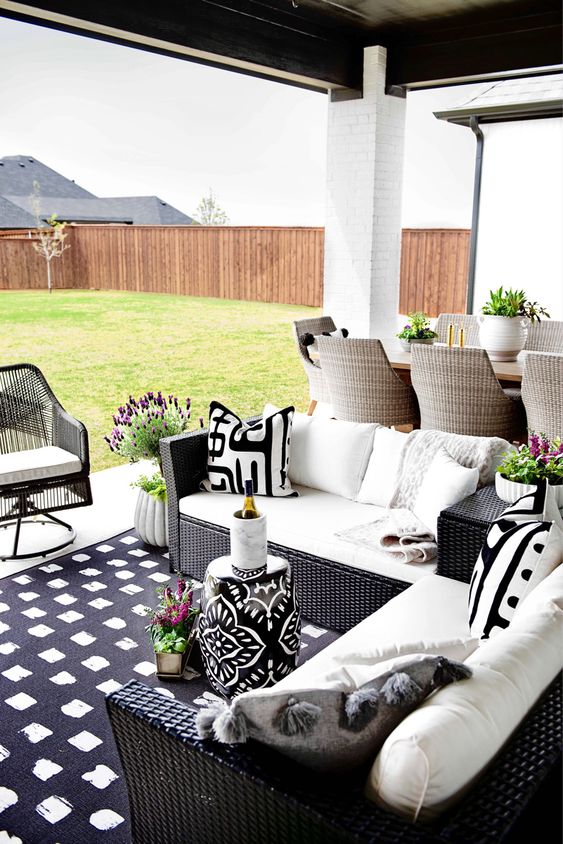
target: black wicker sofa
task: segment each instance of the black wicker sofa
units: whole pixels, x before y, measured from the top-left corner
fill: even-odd
[[[544,831],[546,820],[558,817],[560,801],[554,781],[560,764],[562,721],[562,686],[557,677],[485,772],[459,804],[430,825],[414,825],[374,805],[363,796],[365,772],[344,780],[319,776],[254,743],[229,746],[197,739],[193,711],[134,680],[107,697],[108,711],[128,786],[134,842],[169,844],[193,841],[202,844],[313,842],[448,842],[456,844],[521,840],[532,828],[530,818],[540,813]],[[270,552],[288,557],[292,563],[305,617],[315,623],[344,633],[410,584],[322,559],[280,546],[270,546]],[[228,552],[228,531],[215,525],[178,516],[178,499],[197,490],[205,469],[207,452],[206,431],[163,440],[162,453],[170,506],[170,566],[200,578],[211,559]],[[438,573],[468,582],[488,524],[504,507],[489,486],[440,515]],[[543,841],[559,840],[544,834]]]

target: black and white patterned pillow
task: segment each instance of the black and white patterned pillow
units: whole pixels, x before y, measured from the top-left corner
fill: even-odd
[[[552,487],[539,485],[536,491],[523,497],[510,506],[491,524],[472,575],[469,596],[469,623],[472,636],[483,639],[493,636],[509,626],[517,606],[529,592],[563,561],[563,522],[554,501]]]
[[[308,354],[311,360],[315,365],[319,365],[318,360],[310,357],[312,351],[316,355],[318,355],[318,336],[327,336],[337,338],[346,338],[350,335],[348,329],[343,328],[341,329],[336,329],[332,332],[326,331],[321,333],[321,335],[314,335],[310,333],[303,334],[299,337],[300,341],[307,349]]]
[[[288,474],[290,455],[291,435],[294,407],[289,407],[251,424],[244,422],[233,412],[218,402],[212,402],[210,406],[208,443],[208,480],[203,482],[204,489],[215,492],[244,494],[244,480],[252,477],[255,494],[275,497],[296,496],[297,492],[292,489]]]

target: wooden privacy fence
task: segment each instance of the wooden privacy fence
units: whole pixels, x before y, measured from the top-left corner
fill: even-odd
[[[323,228],[188,227],[104,225],[71,225],[68,241],[72,246],[53,262],[54,287],[62,288],[115,290],[180,294],[315,306],[322,307],[324,235]],[[400,313],[422,310],[429,315],[465,311],[470,231],[460,229],[404,229],[402,236]],[[28,231],[0,232],[0,289],[41,289],[46,287],[45,261],[33,250]]]
[[[402,235],[400,300],[399,309],[400,313],[405,314],[415,311],[422,311],[433,318],[441,313],[464,313],[466,309],[470,231],[465,229],[403,229]]]
[[[68,239],[70,248],[52,262],[54,287],[81,289],[97,288],[143,292],[179,294],[316,306],[322,305],[322,285],[324,232],[323,228],[289,228],[93,225],[72,225]],[[0,239],[0,289],[37,289],[46,287],[45,260],[35,252],[25,233],[5,233]]]

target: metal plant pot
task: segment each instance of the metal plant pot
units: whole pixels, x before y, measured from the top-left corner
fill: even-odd
[[[410,340],[400,339],[401,345],[404,351],[409,352],[411,351],[411,344],[415,343],[426,344],[430,344],[430,345],[435,343],[437,338],[428,338],[426,339],[414,339]]]

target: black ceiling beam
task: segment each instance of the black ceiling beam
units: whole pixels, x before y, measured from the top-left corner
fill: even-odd
[[[473,78],[501,78],[508,72],[562,65],[563,59],[563,48],[561,14],[548,14],[526,18],[498,21],[487,26],[478,25],[422,32],[387,32],[381,36],[388,46],[387,87],[407,88],[430,87],[439,84],[452,84]]]
[[[107,0],[45,0],[37,3],[0,3],[0,14],[11,18],[85,35],[116,43],[133,45],[148,50],[271,79],[278,79],[318,90],[334,88],[361,88],[363,67],[363,53],[361,44],[348,34],[345,38],[337,28],[320,26],[287,13],[273,11],[268,17],[256,15],[256,5],[242,0],[235,9],[214,0],[138,0],[134,2],[118,2]],[[169,46],[150,43],[155,40],[166,42]],[[122,35],[113,30],[132,35]]]

